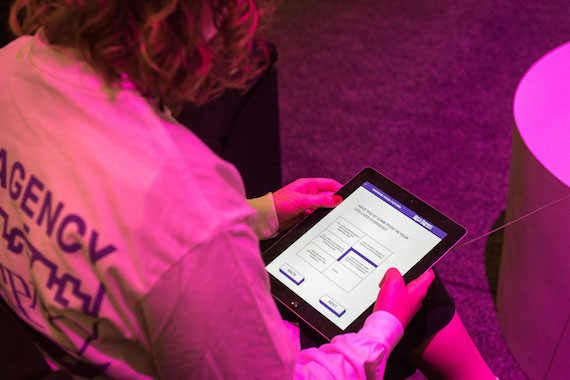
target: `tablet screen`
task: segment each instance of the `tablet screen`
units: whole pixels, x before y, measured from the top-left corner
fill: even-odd
[[[379,289],[378,285],[384,274],[390,267],[396,267],[404,275],[424,256],[448,235],[428,220],[394,199],[369,182],[364,182],[341,203],[266,266],[267,271],[280,282],[290,289],[343,331],[375,302]]]

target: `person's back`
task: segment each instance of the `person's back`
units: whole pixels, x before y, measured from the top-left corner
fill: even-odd
[[[140,375],[157,376],[152,364],[151,346],[158,337],[148,335],[157,328],[147,324],[161,322],[144,313],[150,292],[163,276],[169,276],[193,249],[227,226],[252,220],[252,212],[245,203],[241,181],[234,168],[220,160],[194,136],[166,116],[162,117],[134,90],[108,90],[87,65],[74,59],[69,51],[52,48],[37,37],[21,37],[0,52],[0,61],[4,69],[0,74],[0,103],[2,126],[0,166],[0,210],[7,249],[0,250],[1,288],[2,296],[22,319],[83,361],[97,364],[98,370],[117,377]],[[193,277],[197,290],[208,292],[201,284],[213,276],[227,277],[223,256],[207,266],[184,266],[185,274]],[[180,307],[176,293],[161,305],[169,310]],[[213,288],[210,295],[218,302],[222,301]],[[188,320],[189,327],[200,322]]]

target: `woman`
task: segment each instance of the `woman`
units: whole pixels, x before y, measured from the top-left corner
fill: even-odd
[[[252,53],[260,18],[271,4],[249,0],[194,1],[190,0],[15,0],[9,21],[15,34],[24,35],[0,51],[0,104],[2,125],[0,153],[0,201],[5,243],[0,249],[0,294],[17,315],[37,332],[48,362],[55,368],[64,368],[77,377],[150,378],[322,378],[382,378],[387,358],[419,306],[434,276],[430,270],[406,287],[396,270],[388,271],[373,314],[359,333],[342,335],[322,347],[299,351],[297,330],[282,321],[269,293],[268,280],[257,246],[259,238],[268,237],[295,222],[308,208],[333,207],[340,201],[332,195],[341,185],[329,179],[303,179],[264,197],[246,202],[240,177],[232,166],[218,158],[196,137],[170,116],[185,101],[202,104],[228,88],[245,88],[263,67],[264,56]],[[447,341],[434,337],[418,353],[428,367],[443,373],[448,369],[437,355],[450,348],[449,342],[465,342],[467,358],[475,357],[472,375],[492,376],[455,317],[450,323],[453,339]],[[466,374],[460,358],[451,367]]]

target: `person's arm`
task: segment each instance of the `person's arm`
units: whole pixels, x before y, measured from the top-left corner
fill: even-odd
[[[362,329],[357,334],[343,334],[336,337],[329,343],[320,347],[301,351],[296,360],[295,371],[295,379],[317,378],[322,379],[382,379],[388,357],[403,335],[403,329],[409,323],[420,307],[425,296],[435,276],[433,271],[429,270],[406,286],[403,278],[397,269],[391,268],[386,273],[380,284],[381,289],[375,305],[373,314],[368,317]]]
[[[364,327],[357,333],[337,335],[331,342],[320,347],[302,350],[297,356],[295,364],[294,379],[381,379],[385,370],[387,360],[390,354],[403,335],[403,327],[399,320],[386,311],[377,311],[367,318]]]
[[[248,226],[244,222],[220,231],[206,241],[190,250],[181,261],[164,274],[141,304],[154,366],[160,378],[200,378],[265,379],[320,378],[324,374],[338,378],[364,378],[367,372],[375,371],[384,364],[387,353],[399,338],[402,328],[389,314],[381,312],[370,318],[362,332],[338,337],[331,343],[320,348],[301,351],[296,357],[290,338],[269,292],[268,276],[262,263],[256,240]]]
[[[372,373],[379,373],[385,364],[388,354],[402,334],[401,324],[386,312],[376,313],[366,321],[366,326],[357,334],[347,334],[335,338],[331,344],[299,352],[296,357],[293,346],[270,294],[267,274],[260,257],[256,238],[244,222],[218,232],[215,236],[190,250],[183,259],[162,276],[141,304],[154,366],[160,378],[183,378],[286,379],[321,378],[325,375],[330,378],[365,378]]]
[[[257,213],[256,221],[253,229],[259,240],[266,240],[275,236],[279,229],[279,223],[274,203],[273,193],[269,193],[261,197],[248,199],[247,200],[249,206],[255,209]]]
[[[292,379],[295,357],[288,335],[269,291],[269,282],[258,247],[258,241],[245,219],[220,228],[201,243],[191,248],[186,255],[157,281],[140,305],[155,370],[161,379],[209,379],[213,378],[234,379]]]
[[[342,335],[318,349],[303,350],[296,355],[269,291],[269,282],[257,245],[257,240],[249,226],[244,221],[222,229],[199,245],[194,247],[156,283],[140,305],[155,369],[160,378],[212,378],[259,379],[322,378],[372,378],[382,373],[388,354],[402,334],[402,326],[395,321],[390,310],[373,314],[359,333]]]

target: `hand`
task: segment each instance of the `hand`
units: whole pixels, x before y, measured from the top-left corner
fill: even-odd
[[[403,278],[399,271],[395,268],[390,268],[386,273],[380,284],[380,291],[374,307],[374,311],[383,310],[388,312],[398,318],[405,328],[419,309],[435,276],[434,272],[430,269],[406,286]]]
[[[335,180],[323,178],[305,178],[297,180],[273,193],[274,202],[279,224],[279,230],[283,230],[288,228],[299,222],[306,214],[318,207],[334,207],[342,201],[342,197],[333,194],[343,186]]]

